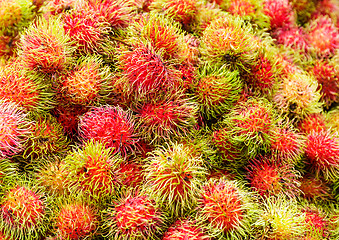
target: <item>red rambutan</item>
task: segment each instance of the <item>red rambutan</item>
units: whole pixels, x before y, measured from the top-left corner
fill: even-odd
[[[307,135],[311,133],[312,131],[321,132],[321,131],[326,129],[325,122],[325,116],[321,113],[312,113],[314,114],[309,114],[309,115],[302,119],[298,122],[298,130]]]
[[[264,7],[263,11],[270,19],[270,25],[271,29],[275,29],[280,27],[289,26],[293,26],[295,23],[295,18],[292,6],[289,1],[290,0],[265,0],[263,1]]]
[[[312,204],[306,204],[306,206],[302,207],[301,211],[305,214],[305,222],[307,227],[306,236],[313,237],[314,237],[314,239],[320,238],[318,239],[327,239],[329,236],[329,231],[328,226],[329,228],[329,220],[324,211]]]
[[[121,185],[125,188],[134,188],[141,187],[142,184],[144,180],[144,174],[142,166],[138,161],[134,160],[135,161],[123,162],[121,163],[117,170],[117,176],[118,174],[120,181],[121,179]]]
[[[272,36],[276,39],[276,43],[295,50],[299,50],[307,52],[308,48],[308,46],[305,33],[302,27],[283,27],[275,30],[272,34]]]
[[[301,191],[301,196],[308,201],[317,201],[319,200],[326,201],[330,200],[334,198],[331,192],[332,190],[330,187],[329,182],[325,181],[322,177],[317,177],[309,173],[303,176],[300,180],[300,184],[299,188]]]

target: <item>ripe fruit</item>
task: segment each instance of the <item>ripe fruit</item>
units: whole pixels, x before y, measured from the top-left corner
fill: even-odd
[[[335,107],[326,114],[326,126],[331,129],[339,132],[339,107]]]
[[[205,229],[192,218],[188,218],[184,219],[179,219],[174,222],[168,229],[163,236],[162,240],[183,240],[187,239],[194,240],[208,240],[212,239],[208,235]]]
[[[284,46],[288,48],[292,48],[294,50],[307,52],[308,48],[308,46],[304,29],[300,27],[282,27],[284,28],[279,28],[275,30],[272,34],[272,36],[276,39],[276,43],[277,43]]]
[[[146,239],[157,235],[162,229],[165,221],[164,214],[151,198],[147,195],[137,192],[127,192],[119,199],[112,202],[103,212],[103,219],[104,223],[103,227],[107,232],[106,236],[110,239]]]
[[[71,61],[71,55],[74,50],[69,36],[65,32],[60,18],[50,17],[49,20],[40,17],[32,24],[27,28],[21,38],[20,43],[19,56],[24,66],[33,71],[36,71],[48,74],[54,74],[63,71]]]
[[[155,201],[171,214],[177,216],[185,212],[193,209],[196,205],[200,190],[200,185],[204,178],[206,173],[201,156],[192,156],[189,148],[183,144],[173,143],[168,143],[164,146],[159,146],[159,148],[155,149],[146,160],[145,173],[145,178],[146,182],[145,187],[150,196],[154,197]]]
[[[325,181],[322,177],[316,177],[315,175],[308,173],[306,173],[300,180],[300,184],[299,188],[301,191],[301,196],[308,201],[314,201],[316,202],[320,200],[321,201],[326,201],[331,200],[334,198],[331,192],[332,190],[330,187],[329,182]]]
[[[265,0],[263,1],[264,7],[263,11],[270,19],[270,25],[271,29],[275,29],[286,26],[293,26],[295,21],[295,18],[292,6],[289,0]]]
[[[301,210],[305,215],[305,221],[307,229],[306,234],[307,237],[312,237],[315,239],[325,239],[329,237],[329,220],[326,214],[321,208],[316,206],[316,205],[306,203],[305,206],[303,206]]]
[[[89,140],[101,141],[106,147],[110,147],[114,148],[114,152],[120,152],[125,158],[129,153],[133,153],[134,146],[138,141],[138,139],[133,118],[131,112],[123,110],[120,106],[103,106],[101,107],[94,107],[89,111],[80,117],[79,128],[79,134],[83,142],[87,142]]]
[[[307,135],[311,133],[313,131],[319,132],[326,129],[325,122],[325,116],[321,113],[312,113],[307,116],[299,121],[298,126],[299,131]]]

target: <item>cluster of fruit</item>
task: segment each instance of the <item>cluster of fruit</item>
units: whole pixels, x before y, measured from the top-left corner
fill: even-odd
[[[169,240],[259,239],[276,240],[339,240],[339,4],[333,0],[70,0],[0,0],[0,240],[156,239]]]

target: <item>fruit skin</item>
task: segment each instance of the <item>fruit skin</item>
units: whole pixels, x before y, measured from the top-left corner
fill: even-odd
[[[306,38],[306,34],[303,28],[299,27],[293,27],[284,27],[276,29],[272,34],[272,36],[276,39],[278,44],[282,45],[288,48],[292,48],[294,50],[303,52],[307,52],[308,50],[308,46]]]
[[[152,144],[158,144],[164,141],[169,140],[173,140],[178,137],[183,136],[187,136],[191,132],[193,128],[197,123],[197,116],[198,108],[196,104],[188,99],[180,98],[172,100],[158,101],[148,102],[143,104],[138,111],[138,119],[139,123],[137,127],[140,131],[143,138],[147,140]]]
[[[231,72],[224,67],[219,68],[207,65],[203,65],[199,70],[196,83],[194,84],[193,89],[194,93],[192,94],[195,101],[199,104],[200,110],[203,114],[206,119],[216,118],[224,114],[227,110],[231,109],[238,100],[240,95],[240,91],[242,90],[243,84],[239,76],[239,72],[235,71]]]
[[[211,236],[217,236],[223,239],[242,239],[250,233],[250,226],[252,219],[256,213],[256,204],[251,200],[249,192],[245,191],[239,182],[227,180],[223,178],[217,179],[211,179],[203,185],[201,195],[198,206],[198,213],[200,217],[199,221],[201,221],[206,224]]]
[[[326,127],[335,131],[339,132],[339,107],[334,107],[334,108],[327,112],[327,114],[325,116],[325,123]]]
[[[325,117],[323,113],[312,113],[307,116],[299,121],[298,123],[298,127],[299,131],[307,135],[311,133],[312,131],[321,132],[322,130],[326,130],[327,128],[326,129]]]
[[[300,179],[300,184],[299,188],[301,191],[301,196],[309,202],[319,202],[333,200],[334,198],[333,194],[331,192],[332,190],[328,181],[325,181],[322,177],[318,177],[313,174],[307,173]]]
[[[54,74],[58,72],[62,72],[72,60],[72,54],[75,49],[72,46],[71,38],[65,33],[60,17],[51,17],[47,20],[41,17],[40,17],[26,29],[20,40],[19,47],[19,52],[18,54],[24,66],[33,71],[41,72],[47,74]]]
[[[301,204],[301,210],[305,215],[305,221],[307,229],[306,234],[307,237],[312,237],[316,239],[328,239],[329,237],[329,226],[330,222],[329,221],[328,214],[317,205],[305,202]]]
[[[338,178],[339,172],[339,138],[336,132],[333,133],[328,130],[324,130],[319,132],[313,131],[307,136],[307,140],[305,152],[305,155],[307,159],[307,163],[316,174],[317,177],[319,175],[324,176],[325,180],[334,180]]]
[[[111,106],[107,105],[107,106],[98,107],[94,107],[89,111],[82,116],[80,118],[78,129],[79,134],[82,142],[84,143],[89,140],[102,141],[106,147],[110,147],[114,148],[114,152],[120,152],[123,157],[127,157],[127,155],[134,152],[134,146],[139,140],[137,133],[135,129],[135,122],[130,110],[126,111],[118,106]]]
[[[166,210],[170,215],[177,216],[191,210],[196,206],[198,197],[200,192],[200,186],[206,175],[206,170],[203,165],[203,159],[199,156],[192,156],[190,148],[181,143],[168,142],[151,152],[145,163],[145,190],[150,196],[154,198],[156,202]]]
[[[114,149],[110,148],[106,148],[105,143],[91,140],[87,142],[80,148],[68,154],[64,160],[65,164],[65,167],[69,173],[67,176],[67,180],[73,185],[74,191],[79,192],[88,197],[92,201],[96,202],[98,206],[110,197],[115,195],[120,187],[121,182],[117,173],[119,167],[123,159],[118,153],[113,153]]]
[[[265,0],[263,1],[264,7],[263,11],[270,19],[270,25],[271,29],[275,29],[286,26],[291,26],[295,23],[295,18],[291,3],[287,0]]]
[[[136,239],[157,239],[156,235],[157,235],[163,230],[166,221],[166,217],[163,211],[156,205],[155,201],[146,194],[136,191],[126,191],[119,199],[115,200],[102,212],[103,224],[103,228],[108,233],[104,236],[110,239],[117,239],[121,240]]]
[[[16,179],[6,186],[5,194],[1,200],[0,225],[6,237],[11,239],[28,240],[38,239],[42,235],[49,229],[49,215],[51,214],[50,205],[52,200],[48,195],[44,193],[44,189],[37,185],[34,181],[29,179],[24,176],[14,178]]]
[[[19,153],[19,152],[23,150],[24,144],[26,142],[31,130],[30,131],[30,126],[31,122],[27,119],[27,114],[22,111],[15,103],[8,101],[0,100],[0,123],[1,121],[0,130],[0,158],[7,158]]]

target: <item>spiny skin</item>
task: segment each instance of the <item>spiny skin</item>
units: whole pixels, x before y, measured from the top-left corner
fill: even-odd
[[[187,61],[182,62],[179,64],[175,65],[175,67],[179,72],[180,77],[182,81],[181,82],[181,83],[183,90],[184,93],[188,93],[191,89],[193,87],[193,83],[195,82],[197,77],[196,68],[192,63],[187,60]]]
[[[283,46],[304,52],[308,52],[308,45],[306,39],[306,35],[304,29],[300,27],[282,27],[284,28],[279,28],[275,30],[272,34],[272,35],[276,40],[277,44],[283,45]]]
[[[224,237],[223,239],[241,239],[249,233],[250,229],[251,213],[250,209],[254,207],[254,203],[251,204],[248,193],[243,190],[239,183],[235,181],[231,181],[220,178],[219,180],[211,179],[203,186],[201,196],[199,200],[199,211],[198,213],[207,225],[210,232],[216,235]]]
[[[108,83],[111,76],[109,67],[103,66],[103,61],[97,56],[87,56],[79,58],[78,62],[71,71],[60,80],[62,97],[70,102],[75,105],[81,105],[88,106],[104,101],[109,93],[109,88]]]
[[[133,193],[129,192],[124,194],[121,198],[111,203],[103,212],[103,220],[104,222],[103,227],[107,232],[106,237],[113,240],[118,239],[118,240],[141,239],[152,238],[161,231],[164,226],[165,220],[165,216],[161,209],[157,207],[153,199],[152,199],[147,195],[137,192]]]
[[[201,157],[193,156],[191,155],[191,151],[185,145],[176,143],[168,143],[164,146],[162,146],[154,150],[146,160],[145,171],[145,178],[146,182],[145,186],[146,190],[155,200],[158,203],[171,214],[177,216],[192,209],[196,205],[200,190],[201,181],[203,181],[206,174],[206,170],[203,166],[203,161]]]
[[[124,188],[128,189],[141,187],[144,181],[144,173],[142,167],[142,166],[136,159],[135,161],[123,162],[120,165],[117,170],[117,174],[119,178],[120,180],[121,178],[121,186]]]
[[[305,220],[305,214],[302,213],[299,208],[297,202],[294,198],[288,199],[282,195],[278,195],[267,198],[262,202],[261,207],[261,212],[253,226],[258,229],[256,233],[254,233],[257,239],[265,238],[266,239],[284,240],[289,239],[296,239],[304,233],[306,229]]]
[[[310,114],[298,122],[298,129],[303,133],[308,135],[309,134],[313,131],[319,132],[323,130],[326,130],[325,119],[325,115],[324,117],[323,113],[312,113],[314,114]]]
[[[260,195],[265,197],[272,196],[282,193],[292,198],[299,194],[298,189],[299,184],[298,178],[300,178],[300,173],[294,169],[293,165],[276,162],[276,159],[272,158],[264,157],[260,157],[251,161],[247,169],[248,170],[247,179],[250,181],[251,187],[255,189]]]
[[[239,77],[239,73],[236,71],[232,72],[223,67],[222,68],[218,68],[205,65],[200,70],[198,74],[198,79],[193,88],[194,92],[194,97],[195,101],[199,104],[200,110],[204,115],[205,119],[216,118],[224,113],[233,107],[234,103],[238,101],[243,85]]]
[[[97,229],[99,224],[97,215],[95,210],[86,203],[76,202],[71,203],[66,203],[61,205],[58,213],[55,217],[55,221],[54,225],[55,227],[55,231],[60,238],[70,240],[76,240],[90,238],[96,235]]]
[[[236,107],[232,109],[229,115],[224,119],[223,123],[230,129],[232,138],[236,143],[244,145],[247,149],[247,153],[249,157],[253,157],[261,150],[267,151],[270,146],[272,141],[274,137],[275,125],[277,122],[278,118],[277,114],[274,109],[272,104],[264,98],[250,98],[245,102],[240,102]]]
[[[168,229],[165,233],[162,238],[162,240],[184,240],[188,239],[193,240],[211,240],[210,236],[206,233],[206,229],[205,229],[194,220],[190,218],[185,218],[187,219],[180,219],[175,221]]]
[[[17,36],[13,37],[2,35],[0,35],[0,59],[8,60],[11,57],[13,57],[17,55],[16,50],[19,37]]]
[[[0,194],[2,197],[4,193],[2,192],[5,190],[5,186],[9,183],[7,182],[13,182],[15,177],[17,173],[17,164],[14,163],[9,160],[1,158],[0,159]]]
[[[71,60],[71,55],[74,51],[70,37],[65,32],[60,18],[52,17],[47,20],[41,17],[40,17],[26,29],[24,34],[22,35],[19,47],[19,56],[24,66],[26,66],[29,70],[36,71],[48,74],[53,74],[56,72],[60,72],[64,70]]]
[[[209,24],[209,26],[204,30],[201,45],[201,52],[206,61],[213,63],[213,64],[224,65],[231,68],[231,70],[246,70],[248,65],[250,67],[258,52],[258,46],[257,41],[254,41],[254,36],[250,27],[244,24],[243,20],[229,16],[222,18],[217,18]]]
[[[289,0],[292,5],[293,8],[296,13],[297,17],[297,22],[299,25],[303,25],[309,22],[310,18],[312,14],[316,10],[315,6],[315,2],[317,1],[299,0]]]
[[[100,42],[102,42],[105,36],[108,32],[108,24],[103,23],[100,19],[97,12],[93,11],[90,7],[85,7],[80,9],[75,9],[71,11],[66,12],[63,16],[63,27],[65,31],[70,37],[73,42],[73,45],[77,48],[77,52],[81,54],[92,54],[98,49]]]
[[[289,163],[297,163],[303,155],[305,147],[305,137],[296,130],[290,122],[285,124],[279,124],[276,129],[275,133],[275,137],[271,143],[271,154],[277,159],[282,162]]]
[[[335,65],[325,60],[318,60],[313,67],[310,68],[310,72],[314,75],[319,85],[318,89],[319,88],[322,94],[322,98],[321,99],[325,102],[325,106],[328,107],[333,103],[338,101],[339,99],[338,97],[339,93],[339,68]]]
[[[263,3],[264,3],[264,7],[263,11],[270,19],[270,25],[271,29],[275,29],[286,26],[293,26],[295,21],[295,18],[292,6],[289,1],[290,0],[264,0]]]
[[[308,115],[313,113],[317,113],[321,112],[322,102],[320,102],[321,95],[318,89],[318,84],[314,77],[301,70],[297,70],[289,73],[283,80],[273,99],[281,109],[295,118],[302,118]]]
[[[327,127],[335,131],[338,131],[339,133],[339,107],[335,107],[326,114],[326,123],[325,123]]]
[[[23,150],[24,144],[27,140],[30,133],[30,122],[29,122],[26,114],[15,104],[11,102],[0,100],[0,157],[10,157],[18,153]]]
[[[65,159],[66,169],[71,173],[67,176],[67,180],[75,184],[76,189],[95,201],[99,203],[114,195],[119,187],[121,183],[118,177],[117,171],[123,159],[118,153],[113,153],[114,149],[109,148],[105,149],[105,144],[97,141],[88,141],[83,147],[69,154]]]
[[[32,161],[37,161],[49,156],[56,154],[60,154],[65,153],[68,149],[69,141],[66,136],[64,136],[62,127],[56,120],[52,115],[46,113],[44,114],[34,115],[30,118],[32,119],[31,132],[27,141],[25,144],[25,149],[23,153],[23,157]]]
[[[143,39],[150,42],[155,51],[164,51],[163,55],[164,59],[169,59],[177,56],[180,49],[179,35],[182,34],[178,23],[161,15],[152,12],[149,15],[141,16],[140,20],[134,23],[132,26],[133,35],[137,35]],[[140,41],[139,37],[136,41]]]
[[[314,237],[315,239],[319,238],[320,239],[328,239],[329,235],[329,220],[325,212],[315,205],[311,204],[304,204],[307,206],[302,207],[301,211],[305,214],[305,222],[307,227],[306,236]]]
[[[197,116],[198,108],[196,103],[191,102],[187,99],[180,99],[161,101],[150,102],[143,104],[138,112],[138,118],[139,122],[138,129],[141,129],[141,133],[145,139],[153,143],[159,143],[165,140],[170,140],[180,136],[184,136],[188,134],[197,123]]]
[[[124,111],[121,107],[117,106],[116,107],[110,106],[104,106],[100,107],[94,107],[88,112],[81,116],[79,123],[79,133],[83,143],[92,139],[96,141],[101,141],[106,144],[106,147],[110,147],[114,148],[114,152],[120,152],[123,157],[127,157],[128,154],[133,152],[134,145],[138,142],[138,137],[135,128],[135,124],[130,111]]]
[[[44,6],[45,13],[45,17],[55,16],[60,15],[69,10],[74,8],[78,8],[78,6],[76,5],[80,4],[81,6],[81,0],[49,0],[51,1],[47,1],[47,3],[45,7]]]
[[[30,24],[31,21],[34,17],[32,1],[28,0],[0,0],[0,35],[15,36],[26,27]]]
[[[54,100],[53,98],[54,94],[49,83],[44,83],[42,79],[39,75],[35,74],[30,74],[26,71],[22,69],[20,62],[14,62],[6,65],[2,72],[0,69],[0,94],[3,98],[7,99],[16,103],[27,111],[37,112],[41,112],[50,109],[54,107]]]
[[[39,187],[32,182],[24,179],[16,179],[16,181],[7,186],[4,196],[1,200],[0,223],[1,228],[6,236],[12,239],[25,240],[31,240],[36,239],[48,229],[47,217],[49,214],[49,202],[52,200],[43,193],[41,187]]]
[[[110,27],[114,30],[118,30],[126,27],[130,24],[133,14],[134,9],[133,5],[133,1],[129,0],[89,0],[89,2],[93,9],[98,12],[105,22],[109,23]]]
[[[130,84],[130,94],[134,95],[135,101],[141,101],[144,99],[155,99],[165,96],[173,95],[179,92],[178,88],[180,81],[178,74],[172,66],[165,62],[160,54],[147,45],[141,44],[140,46],[135,46],[133,50],[127,51],[121,54],[119,59],[120,65],[124,75]]]
[[[321,16],[316,19],[310,21],[306,29],[307,35],[307,41],[309,45],[309,51],[314,55],[319,58],[326,58],[331,56],[335,53],[335,49],[337,49],[339,45],[339,33],[331,18],[327,16]]]
[[[336,132],[334,134],[328,130],[326,131],[324,130],[319,132],[313,131],[307,136],[306,148],[305,151],[306,157],[308,161],[307,162],[313,171],[315,171],[316,175],[323,175],[326,180],[329,179],[333,180],[338,178],[339,174],[339,138]]]
[[[321,177],[317,177],[312,174],[305,174],[300,180],[301,185],[300,183],[299,189],[302,191],[301,196],[308,201],[312,201],[316,202],[321,201],[326,201],[334,199],[333,195],[331,192],[332,190],[330,186],[328,181],[326,181]]]

